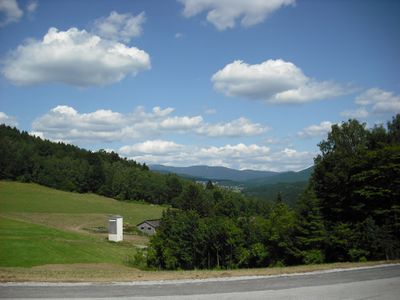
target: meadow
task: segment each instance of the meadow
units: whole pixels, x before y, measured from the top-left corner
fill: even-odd
[[[148,241],[147,237],[133,234],[125,235],[125,241],[121,243],[114,243],[108,242],[106,233],[97,233],[96,229],[106,229],[109,215],[117,214],[123,216],[125,225],[133,228],[135,224],[147,219],[160,218],[164,207],[136,202],[124,202],[92,194],[82,194],[59,191],[35,184],[1,181],[0,186],[0,255],[0,267],[28,267],[52,264],[98,263],[128,264],[135,253],[136,247],[144,247]]]

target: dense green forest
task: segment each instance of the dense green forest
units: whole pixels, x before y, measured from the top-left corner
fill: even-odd
[[[244,195],[219,188],[210,182],[204,187],[174,175],[164,175],[151,172],[146,166],[104,151],[92,152],[70,145],[46,141],[4,125],[0,125],[0,178],[36,183],[68,191],[91,192],[123,200],[135,199],[160,204],[169,204],[172,208],[164,212],[157,234],[151,239],[146,258],[147,267],[165,269],[221,268],[259,267],[343,261],[355,261],[400,258],[400,115],[396,115],[386,126],[376,126],[371,129],[355,120],[333,126],[327,138],[319,144],[320,154],[316,157],[312,176],[293,208],[286,205],[279,192],[273,203],[252,199]]]
[[[298,198],[308,185],[308,181],[301,181],[299,182],[283,182],[271,184],[247,185],[245,185],[243,192],[245,195],[256,198],[261,199],[265,201],[274,201],[279,193],[282,198],[283,202],[289,205],[289,207],[295,207]]]
[[[0,179],[8,179],[26,182],[33,182],[58,189],[79,192],[91,192],[123,200],[142,200],[157,204],[171,204],[176,197],[181,193],[182,187],[187,182],[173,175],[166,176],[151,172],[145,164],[139,164],[134,161],[121,158],[114,152],[109,153],[102,150],[95,152],[88,151],[75,146],[62,143],[55,143],[32,136],[25,132],[21,132],[14,128],[0,125]]]
[[[250,267],[258,267],[343,261],[357,261],[400,258],[400,115],[398,115],[384,127],[379,125],[367,130],[366,125],[354,120],[333,126],[327,138],[319,144],[321,154],[315,158],[314,172],[305,190],[298,199],[294,209],[290,209],[283,201],[279,194],[273,206],[265,210],[254,211],[238,208],[229,197],[221,197],[221,193],[210,186],[208,192],[212,197],[205,210],[204,204],[199,197],[199,191],[194,186],[187,189],[181,198],[180,210],[170,210],[164,213],[158,233],[152,239],[148,253],[147,262],[149,266],[164,269],[223,268]]]

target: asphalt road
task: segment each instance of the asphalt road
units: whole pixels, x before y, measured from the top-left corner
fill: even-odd
[[[62,283],[58,284],[24,283],[19,284],[13,283],[0,285],[0,298],[4,299],[71,299],[144,299],[148,300],[155,299],[216,299],[220,300],[229,299],[357,299],[400,299],[400,265],[389,265],[385,266],[357,269],[282,276],[274,276],[202,280],[159,282],[144,282],[100,284],[87,283],[77,284]]]

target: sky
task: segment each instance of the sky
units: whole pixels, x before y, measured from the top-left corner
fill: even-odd
[[[66,142],[94,151],[104,149],[143,163],[176,166],[209,165],[245,169],[280,171],[297,171],[311,166],[318,151],[318,143],[326,138],[331,126],[355,118],[369,127],[389,121],[400,109],[400,1],[380,0],[319,1],[315,0],[152,0],[0,0],[0,122],[49,140]]]

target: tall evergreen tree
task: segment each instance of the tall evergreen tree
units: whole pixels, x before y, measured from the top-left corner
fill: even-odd
[[[296,247],[297,247],[297,255],[303,263],[322,263],[324,260],[324,252],[326,245],[327,234],[325,228],[322,214],[321,214],[319,201],[315,195],[314,191],[310,188],[307,188],[299,198],[296,207],[296,214],[294,234]]]

